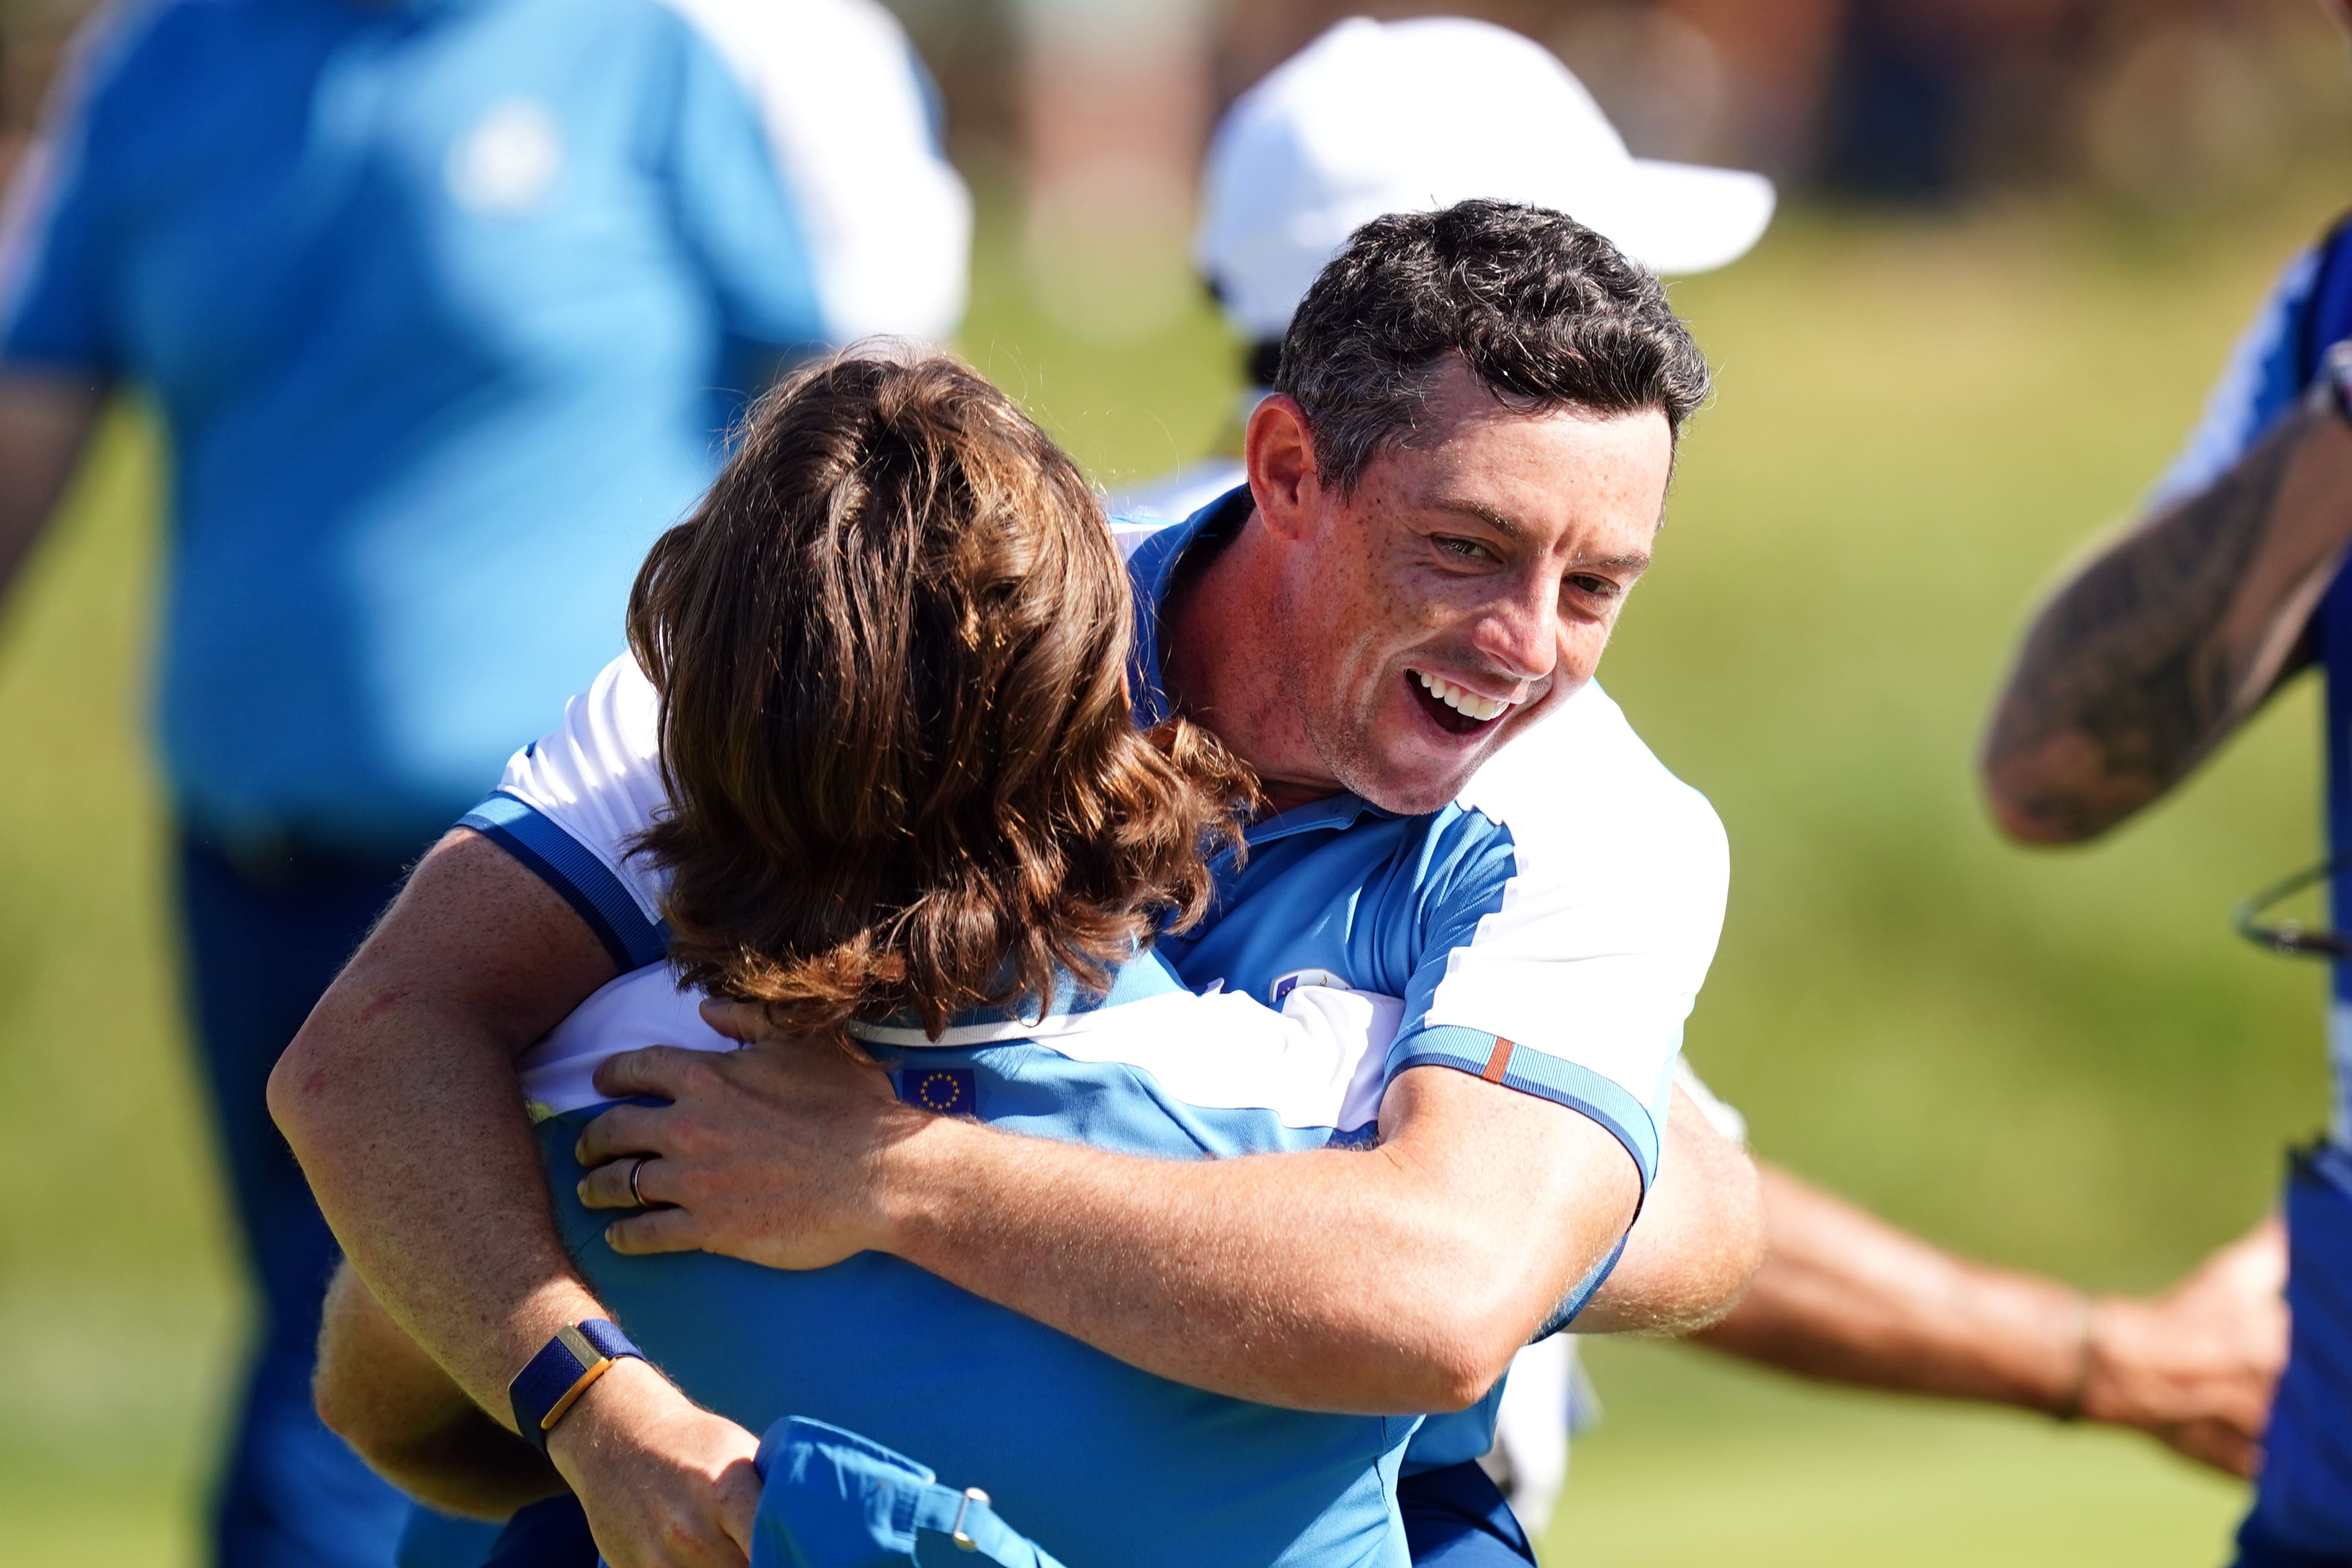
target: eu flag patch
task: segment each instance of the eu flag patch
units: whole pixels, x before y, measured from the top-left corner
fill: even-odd
[[[944,1116],[967,1116],[976,1114],[975,1074],[971,1069],[907,1067],[898,1075],[900,1100]]]

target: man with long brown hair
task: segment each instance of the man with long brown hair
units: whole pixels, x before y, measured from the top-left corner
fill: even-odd
[[[1654,280],[1580,225],[1538,208],[1479,202],[1365,226],[1293,319],[1276,389],[1249,422],[1249,485],[1187,522],[1131,542],[1139,636],[1130,679],[1139,720],[1192,717],[1255,772],[1265,798],[1245,866],[1223,868],[1210,921],[1158,944],[1186,981],[1278,1000],[1297,984],[1333,983],[1400,999],[1402,1023],[1382,1067],[1378,1150],[1153,1163],[939,1116],[918,1124],[836,1053],[788,1047],[721,1058],[653,1049],[604,1064],[598,1089],[675,1102],[593,1122],[580,1141],[591,1204],[632,1209],[608,1231],[619,1251],[704,1249],[789,1269],[887,1253],[1171,1381],[1269,1405],[1399,1415],[1464,1410],[1428,1462],[1460,1472],[1491,1440],[1491,1391],[1517,1347],[1585,1303],[1580,1328],[1690,1326],[1727,1307],[1757,1255],[1752,1179],[1736,1178],[1678,1206],[1662,1165],[1671,1063],[1720,927],[1727,855],[1712,810],[1655,762],[1591,678],[1626,595],[1648,564],[1680,424],[1705,395],[1706,368]],[[279,1068],[272,1101],[362,1277],[395,1316],[488,1408],[551,1339],[596,1310],[547,1223],[534,1152],[511,1116],[515,1057],[618,970],[662,956],[657,893],[624,850],[665,805],[651,718],[608,681],[509,773],[508,791],[434,852]],[[740,1561],[708,1500],[745,1455],[740,1435],[631,1367],[591,1387],[550,1447],[617,1563]],[[1647,1192],[1654,1245],[1625,1245]],[[767,1026],[755,1006],[723,1020],[746,1035]],[[1505,1510],[1491,1533],[1525,1553]]]

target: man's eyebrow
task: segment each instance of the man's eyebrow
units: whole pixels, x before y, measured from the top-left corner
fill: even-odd
[[[1481,501],[1465,498],[1444,498],[1430,503],[1437,510],[1453,512],[1475,519],[1507,539],[1517,542],[1524,536],[1524,531],[1520,525],[1501,512]]]
[[[1590,570],[1624,571],[1638,574],[1645,572],[1653,561],[1652,554],[1637,552],[1591,560],[1580,560],[1574,563],[1577,568]]]

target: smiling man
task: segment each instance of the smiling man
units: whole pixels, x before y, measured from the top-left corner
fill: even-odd
[[[1276,999],[1306,978],[1401,999],[1375,1150],[1168,1163],[1003,1133],[980,1120],[906,1117],[824,1054],[786,1047],[719,1058],[651,1049],[607,1064],[599,1088],[674,1102],[608,1115],[583,1136],[590,1202],[625,1210],[608,1237],[622,1251],[703,1248],[787,1268],[886,1251],[1160,1375],[1263,1404],[1434,1418],[1416,1439],[1420,1562],[1528,1551],[1474,1461],[1491,1443],[1493,1390],[1518,1347],[1582,1306],[1580,1328],[1693,1326],[1729,1306],[1761,1245],[1745,1163],[1685,1152],[1696,1116],[1675,1118],[1674,1167],[1662,1169],[1673,1061],[1721,926],[1727,854],[1712,809],[1658,764],[1591,677],[1658,530],[1678,426],[1706,394],[1706,365],[1653,279],[1591,230],[1543,209],[1479,202],[1367,224],[1311,290],[1288,331],[1281,377],[1248,427],[1249,483],[1182,524],[1126,537],[1140,622],[1129,688],[1141,722],[1181,707],[1258,772],[1268,803],[1204,924],[1160,943],[1186,982]],[[560,1330],[604,1315],[556,1241],[511,1063],[597,986],[663,952],[660,879],[630,848],[666,801],[651,689],[616,668],[510,767],[503,789],[435,851],[280,1064],[271,1100],[361,1276],[484,1408],[505,1412],[507,1383]],[[751,1456],[749,1434],[695,1408],[643,1363],[625,1362],[583,1394],[548,1443],[615,1564],[739,1563],[740,1526],[710,1507]],[[1215,1102],[1274,1108],[1276,1087],[1238,1076]]]
[[[1246,735],[1270,805],[1277,810],[1345,791],[1405,816],[1436,812],[1455,799],[1496,749],[1587,686],[1626,595],[1648,565],[1657,519],[1646,503],[1664,492],[1675,438],[1664,409],[1511,408],[1458,356],[1384,398],[1377,416],[1442,435],[1409,461],[1372,465],[1354,430],[1328,436],[1300,416],[1312,403],[1356,390],[1297,385],[1260,407],[1248,434],[1255,469],[1275,481],[1262,503],[1239,491],[1197,526],[1170,530],[1138,553],[1147,572],[1160,559],[1206,557],[1192,583],[1178,582],[1171,614],[1181,631],[1166,657],[1168,689],[1177,705]]]

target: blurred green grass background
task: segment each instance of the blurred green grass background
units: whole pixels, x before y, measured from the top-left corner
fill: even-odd
[[[1736,871],[1724,946],[1688,1037],[1694,1061],[1749,1115],[1759,1149],[1954,1247],[2111,1289],[2155,1287],[2263,1211],[2285,1144],[2322,1121],[2321,975],[2235,945],[2222,917],[2242,892],[2316,854],[2316,704],[2296,690],[2179,799],[2093,850],[2033,856],[1996,842],[1973,792],[1969,760],[1983,710],[2026,606],[2060,562],[2129,508],[2177,444],[2227,345],[2282,261],[2333,213],[2340,171],[2238,211],[2156,220],[2043,202],[1933,218],[1796,211],[1748,261],[1673,289],[1721,373],[1718,401],[1692,426],[1656,570],[1632,604],[1603,677],[1666,763],[1711,795],[1732,833]],[[0,628],[0,1331],[16,1352],[0,1432],[0,1562],[17,1567],[194,1563],[194,1517],[243,1310],[176,1015],[158,814],[141,734],[158,458],[136,417],[112,424]],[[1592,1355],[1610,1419],[1579,1448],[1551,1562],[2200,1564],[2220,1561],[2241,1494],[2136,1440],[1989,1413],[1809,1388],[1674,1346],[1602,1345]],[[1236,385],[1235,349],[1204,303],[1137,341],[1096,342],[1066,332],[1032,295],[1003,214],[985,228],[966,349],[1115,489],[1200,454],[1225,422]]]

